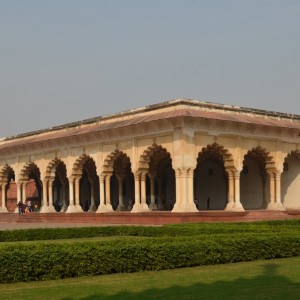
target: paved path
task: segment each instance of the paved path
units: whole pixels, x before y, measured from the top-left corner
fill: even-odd
[[[0,231],[3,230],[23,229],[36,228],[57,228],[86,227],[90,227],[111,226],[120,226],[120,224],[111,224],[91,223],[52,223],[36,222],[34,223],[0,223]],[[135,225],[130,225],[133,226]]]

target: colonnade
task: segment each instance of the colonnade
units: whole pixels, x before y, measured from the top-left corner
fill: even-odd
[[[90,187],[90,199],[88,211],[92,212],[101,213],[117,211],[121,211],[125,209],[123,184],[127,175],[116,174],[112,169],[101,172],[101,176],[88,176]],[[140,168],[133,172],[134,190],[130,196],[132,198],[127,206],[127,210],[131,210],[131,213],[155,210],[165,210],[164,206],[162,177],[159,177],[153,170]],[[175,168],[175,192],[174,207],[171,208],[172,212],[197,212],[198,210],[195,204],[195,170],[202,160],[199,160],[196,166],[188,168]],[[226,205],[224,210],[231,211],[242,211],[244,208],[241,202],[241,169],[237,169],[233,164],[223,161],[223,165],[227,178],[226,182],[227,186]],[[80,202],[80,183],[82,172],[81,175],[72,175],[61,182],[62,195],[61,199],[62,203],[61,212],[71,213],[84,212]],[[269,194],[267,198],[266,209],[273,210],[283,210],[281,191],[281,179],[282,171],[267,166],[265,169],[268,180],[264,180],[264,184],[268,183],[268,186],[264,188],[264,194],[267,189]],[[47,176],[35,183],[40,185],[41,213],[55,212],[54,202],[53,185],[56,177]],[[24,202],[26,198],[26,180],[16,181],[17,193],[17,202]],[[112,204],[111,185],[111,180],[112,176],[116,176],[118,184],[118,206],[114,209]],[[6,188],[9,183],[1,181],[1,212],[7,212],[6,201]],[[99,200],[96,201],[95,192],[99,185]],[[147,189],[147,176],[149,181]]]

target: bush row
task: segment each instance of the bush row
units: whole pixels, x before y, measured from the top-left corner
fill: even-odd
[[[296,256],[300,254],[300,234],[287,235],[280,234],[266,235],[248,234],[244,236],[221,236],[213,235],[209,236],[177,237],[173,238],[165,237],[150,238],[142,237],[137,239],[132,237],[122,238],[118,241],[113,240],[60,242],[37,243],[33,242],[6,244],[0,245],[0,283],[43,280],[126,272],[134,272],[148,270],[156,270],[236,262]]]
[[[47,228],[41,229],[11,230],[0,231],[0,242],[24,241],[43,240],[66,239],[80,238],[97,237],[120,236],[145,236],[149,237],[168,236],[190,236],[208,234],[233,234],[242,233],[287,232],[299,230],[300,224],[300,219],[295,220],[275,221],[246,223],[201,223],[189,224],[167,225],[158,227],[150,226],[112,226],[94,227],[72,228]]]

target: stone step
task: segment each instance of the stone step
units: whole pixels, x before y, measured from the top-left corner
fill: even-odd
[[[18,223],[29,223],[40,222],[44,222],[43,216],[41,214],[37,213],[28,213],[30,214],[25,215],[27,214],[21,215],[17,215],[16,218],[15,222]]]

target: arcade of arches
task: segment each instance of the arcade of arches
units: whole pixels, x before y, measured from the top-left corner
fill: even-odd
[[[224,211],[263,210],[300,210],[300,117],[265,111],[252,110],[182,99],[178,99],[156,105],[105,117],[101,117],[0,140],[0,213],[16,212],[16,203],[30,200],[35,211],[42,213],[97,213],[167,211],[174,213],[214,210]]]
[[[1,171],[1,212],[15,212],[17,200],[24,202],[30,199],[39,212],[63,212],[67,213],[86,212],[97,212],[130,211],[134,212],[151,211],[180,211],[180,206],[177,200],[177,192],[182,196],[183,179],[187,181],[185,189],[185,195],[192,194],[185,199],[180,199],[181,204],[192,196],[192,203],[190,211],[217,210],[230,210],[285,209],[294,208],[300,202],[293,195],[299,194],[300,184],[300,152],[290,152],[284,160],[281,172],[275,168],[273,159],[266,150],[259,147],[248,150],[244,156],[242,168],[238,170],[235,165],[232,155],[222,146],[215,143],[202,148],[197,156],[195,168],[186,170],[173,168],[171,154],[161,145],[154,144],[146,149],[140,157],[137,170],[133,173],[129,157],[124,152],[117,150],[108,155],[104,162],[102,173],[98,174],[96,164],[92,157],[85,154],[79,157],[75,162],[68,177],[66,165],[63,160],[56,158],[49,162],[43,179],[40,169],[33,161],[25,164],[20,173],[19,180],[15,182],[15,171],[11,166],[5,165]]]

